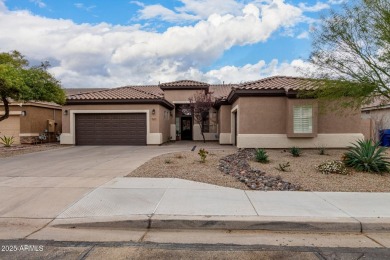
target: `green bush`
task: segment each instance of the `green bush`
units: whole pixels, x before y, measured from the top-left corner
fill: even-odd
[[[14,142],[14,138],[12,135],[11,137],[3,136],[4,137],[0,137],[1,143],[6,147],[11,147],[11,146]]]
[[[205,163],[206,159],[207,156],[209,152],[206,150],[202,148],[202,149],[199,150],[198,154],[200,157],[202,163]]]
[[[347,168],[345,166],[342,161],[332,160],[334,161],[327,161],[323,163],[318,166],[315,168],[323,174],[339,174],[346,175],[349,173]]]
[[[386,148],[379,146],[379,143],[375,143],[370,140],[360,140],[353,144],[345,154],[343,159],[346,166],[354,168],[358,171],[380,173],[389,172],[390,168],[390,163],[385,155]]]
[[[269,161],[268,155],[267,152],[263,149],[256,149],[256,153],[255,158],[257,162],[264,163],[268,163]]]
[[[301,149],[297,147],[293,146],[295,147],[291,147],[290,149],[290,153],[291,153],[293,157],[299,157],[301,154]]]

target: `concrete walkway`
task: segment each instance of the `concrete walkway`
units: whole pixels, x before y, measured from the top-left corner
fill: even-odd
[[[103,227],[127,228],[131,227],[148,228],[185,228],[248,229],[335,232],[333,231],[359,232],[390,231],[390,193],[303,192],[253,191],[246,191],[177,179],[120,178],[116,178],[96,189],[59,215],[52,225],[56,226]]]

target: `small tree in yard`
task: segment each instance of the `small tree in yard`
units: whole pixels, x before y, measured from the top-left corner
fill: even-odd
[[[194,120],[195,123],[199,124],[204,143],[205,143],[205,138],[204,134],[205,128],[205,123],[207,120],[209,116],[210,109],[212,108],[214,102],[211,96],[212,93],[209,92],[207,93],[203,91],[198,91],[192,96],[194,97],[189,98],[189,105],[188,105],[192,113]]]
[[[65,101],[65,94],[60,85],[60,82],[53,77],[47,70],[50,64],[46,62],[38,66],[29,67],[29,62],[22,54],[17,51],[13,51],[8,53],[0,53],[0,102],[2,102],[4,106],[5,114],[0,117],[0,121],[7,119],[9,116],[9,98],[18,101],[27,101],[31,100],[36,101],[41,101],[54,102],[62,105]]]
[[[310,59],[311,64],[318,70],[311,77],[320,78],[323,86],[316,91],[315,95],[319,98],[334,100],[344,99],[343,105],[358,108],[363,104],[371,102],[374,98],[381,97],[390,102],[390,0],[352,0],[342,8],[341,12],[331,11],[330,16],[321,18],[322,25],[313,36],[313,48]]]

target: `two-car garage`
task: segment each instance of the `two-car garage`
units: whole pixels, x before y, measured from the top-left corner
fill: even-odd
[[[75,114],[75,123],[76,145],[147,145],[147,134],[146,113],[81,113],[79,114]]]

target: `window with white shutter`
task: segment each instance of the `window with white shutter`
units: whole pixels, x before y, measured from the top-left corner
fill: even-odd
[[[313,122],[312,115],[313,107],[310,105],[305,105],[301,106],[294,106],[293,109],[293,117],[294,115],[293,122],[293,127],[294,133],[312,133],[313,131]]]

